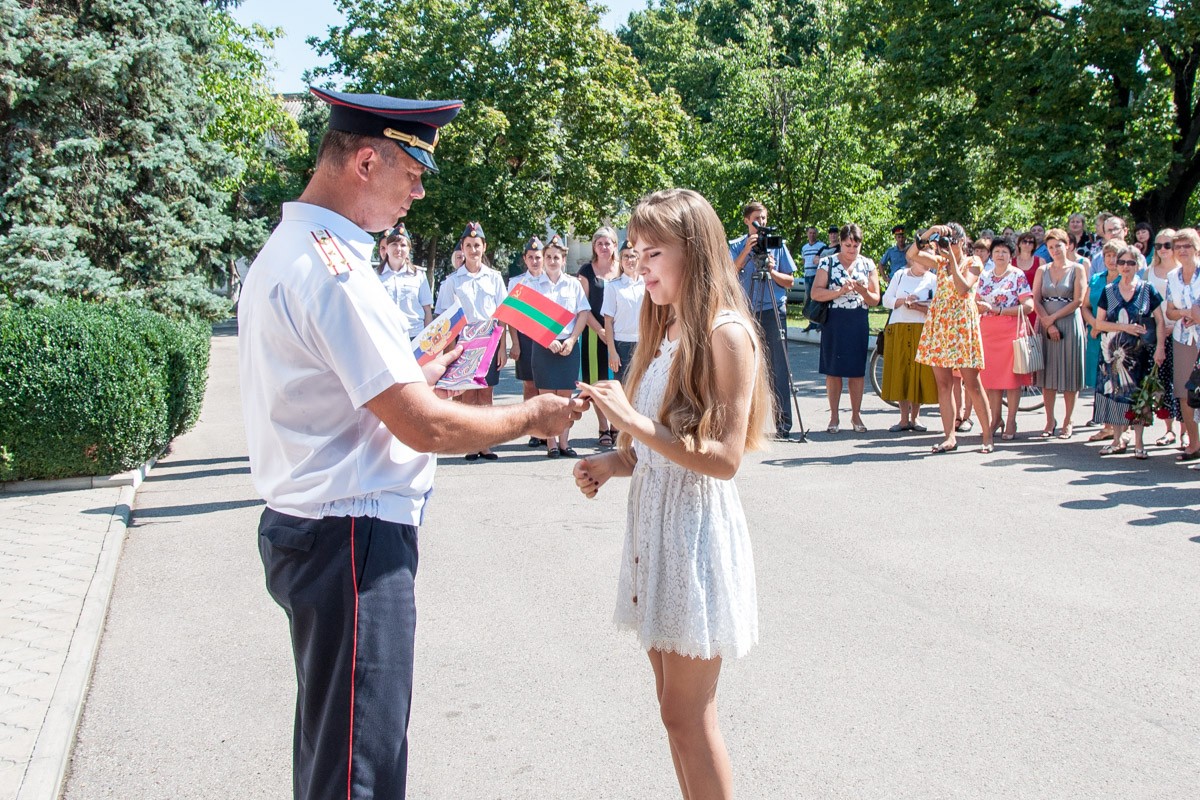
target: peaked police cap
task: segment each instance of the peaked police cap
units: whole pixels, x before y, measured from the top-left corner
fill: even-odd
[[[438,140],[438,129],[452,120],[462,107],[462,100],[443,100],[421,101],[395,98],[376,94],[361,94],[338,92],[310,87],[310,93],[331,106],[329,128],[350,133],[392,140],[408,154],[432,172],[438,170],[432,155]]]

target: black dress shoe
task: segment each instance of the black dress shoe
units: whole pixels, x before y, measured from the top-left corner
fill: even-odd
[[[478,452],[474,453],[465,454],[464,459],[469,462],[473,462],[479,459],[482,454]]]
[[[547,458],[555,459],[559,458],[561,454],[559,448],[550,448],[546,454]]]
[[[572,448],[568,447],[562,449],[561,452],[562,456],[572,458],[578,458],[579,456],[578,452]]]
[[[534,437],[530,437],[527,443],[527,447],[532,448],[542,447],[546,444],[546,440]]]
[[[483,459],[491,461],[496,461],[499,457],[497,453],[491,452],[487,452],[485,453],[480,453],[480,455]]]

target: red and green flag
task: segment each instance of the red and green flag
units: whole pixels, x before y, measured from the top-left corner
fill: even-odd
[[[548,347],[576,315],[525,284],[518,284],[497,308],[493,318],[523,333],[544,347]]]

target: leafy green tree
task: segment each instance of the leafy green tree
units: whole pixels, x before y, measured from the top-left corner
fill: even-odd
[[[1200,19],[1194,4],[1163,0],[1094,0],[1072,4],[1041,0],[1018,4],[989,0],[964,5],[946,0],[861,0],[851,6],[848,46],[861,46],[883,66],[881,116],[902,131],[901,166],[913,175],[912,191],[935,204],[957,205],[964,187],[980,187],[996,196],[1015,189],[1035,199],[1034,212],[1060,214],[1089,205],[1127,205],[1135,216],[1157,226],[1181,224],[1200,178],[1200,100],[1196,93],[1196,73],[1200,60]]]
[[[514,242],[541,229],[548,215],[556,228],[570,232],[577,227],[587,232],[602,219],[619,216],[641,194],[669,185],[681,151],[681,128],[685,121],[674,93],[652,91],[628,50],[599,26],[599,7],[582,0],[338,0],[347,25],[332,29],[317,49],[334,60],[325,74],[345,75],[352,90],[419,98],[457,98],[465,101],[463,112],[443,132],[436,156],[442,172],[429,181],[427,199],[412,208],[409,228],[426,234],[426,256],[432,263],[438,241],[453,241],[467,220],[479,219],[494,242]]]
[[[208,290],[209,277],[231,235],[227,193],[221,189],[230,178],[229,160],[219,146],[204,137],[212,108],[199,91],[196,63],[203,58],[210,43],[209,11],[193,0],[117,0],[96,4],[54,0],[36,3],[0,0],[0,292],[11,300],[39,301],[63,294],[96,299],[128,294],[162,310],[211,316],[224,313],[227,304]]]

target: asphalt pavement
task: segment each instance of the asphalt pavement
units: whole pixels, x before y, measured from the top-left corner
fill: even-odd
[[[956,454],[927,455],[938,436],[886,433],[897,414],[868,397],[865,434],[829,434],[815,347],[791,345],[805,423],[822,432],[748,456],[737,479],[753,538],[760,608],[761,644],[722,671],[720,711],[740,798],[1195,798],[1200,779],[1200,635],[1200,474],[1171,464],[1174,451],[1154,448],[1151,460],[1101,459],[1079,431],[1071,442],[1027,438],[1043,426],[1040,411],[1020,414],[1021,438],[980,456],[977,430]],[[411,729],[410,798],[668,798],[679,794],[654,703],[651,667],[633,638],[611,626],[628,482],[616,481],[590,502],[574,491],[569,461],[547,459],[521,442],[500,447],[498,463],[442,459],[421,542],[415,699]],[[212,369],[202,421],[159,462],[137,496],[64,797],[68,798],[280,798],[288,795],[294,682],[285,617],[266,595],[254,532],[262,506],[251,484],[237,393],[236,340],[228,330],[214,338]],[[584,454],[595,451],[596,421],[588,415],[573,442]],[[514,402],[520,388],[506,371],[498,401]]]

